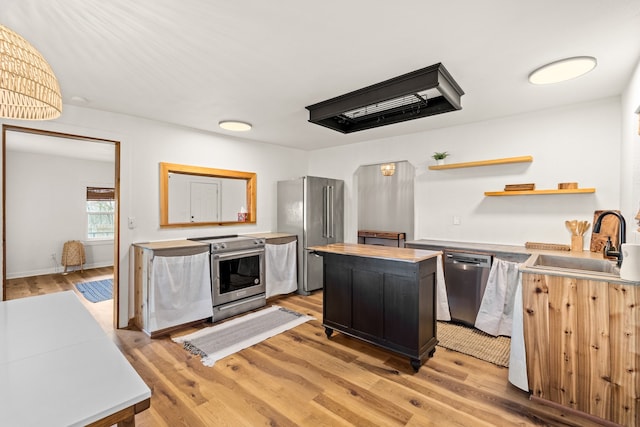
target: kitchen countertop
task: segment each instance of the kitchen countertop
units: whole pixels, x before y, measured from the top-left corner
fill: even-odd
[[[142,248],[154,250],[180,248],[188,247],[209,246],[209,244],[198,241],[185,239],[177,239],[175,240],[145,242],[138,242],[131,244],[134,246],[143,247]],[[269,239],[279,239],[297,237],[295,234],[286,233],[264,232],[259,233],[250,233],[242,236]]]
[[[420,245],[457,250],[466,250],[490,253],[497,255],[504,254],[525,255],[529,256],[537,253],[550,254],[561,256],[566,256],[599,259],[603,259],[602,253],[596,253],[588,251],[578,252],[551,250],[531,249],[524,246],[512,245],[506,245],[486,243],[481,243],[427,239],[420,239],[406,242],[407,245]]]
[[[443,254],[439,251],[392,247],[388,246],[371,245],[347,243],[336,243],[323,246],[315,246],[308,248],[318,252],[331,253],[343,255],[364,257],[399,261],[416,263]]]
[[[147,249],[155,250],[164,249],[178,248],[189,247],[208,246],[209,244],[191,240],[182,239],[180,240],[171,240],[163,241],[147,242],[133,243],[133,245]]]
[[[296,236],[298,235],[289,233],[271,232],[262,232],[260,233],[251,233],[244,235],[246,236],[258,238],[271,239],[275,239],[293,237],[298,237]]]
[[[523,246],[453,241],[426,239],[421,239],[407,242],[406,245],[423,246],[434,248],[474,251],[485,253],[490,253],[500,258],[504,256],[511,259],[514,255],[522,257],[517,261],[522,263],[520,271],[535,274],[544,274],[569,277],[578,277],[596,281],[601,281],[633,285],[640,285],[640,282],[635,282],[622,279],[613,275],[607,276],[596,274],[590,274],[585,270],[578,273],[574,271],[561,271],[550,269],[545,269],[540,267],[532,268],[531,266],[535,255],[544,254],[562,257],[583,258],[596,259],[600,260],[604,259],[603,254],[592,252],[587,250],[580,252],[532,249]]]

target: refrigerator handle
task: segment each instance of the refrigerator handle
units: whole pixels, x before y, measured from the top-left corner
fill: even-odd
[[[335,236],[334,223],[334,186],[329,186],[329,204],[330,206],[328,212],[330,219],[329,218],[328,237],[330,238],[334,238]]]
[[[323,226],[322,233],[322,237],[327,238],[328,238],[328,188],[327,186],[323,186],[323,209],[322,228]]]

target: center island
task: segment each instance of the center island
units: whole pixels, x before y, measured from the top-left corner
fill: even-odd
[[[409,357],[412,368],[417,372],[425,360],[433,355],[438,342],[436,336],[436,264],[440,251],[423,250],[361,244],[337,243],[323,246],[316,246],[308,248],[323,257],[324,286],[323,297],[323,325],[329,339],[335,330]]]

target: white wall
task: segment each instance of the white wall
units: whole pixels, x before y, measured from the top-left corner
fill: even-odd
[[[640,243],[640,233],[638,233],[638,223],[634,218],[640,207],[640,142],[639,127],[640,115],[636,113],[640,107],[640,62],[639,62],[622,97],[622,130],[621,135],[622,145],[622,154],[620,164],[622,210],[627,221],[629,241]]]
[[[620,209],[620,99],[616,97],[593,102],[392,138],[316,151],[310,158],[309,174],[344,179],[347,193],[345,240],[356,242],[357,214],[353,196],[356,192],[354,174],[359,165],[402,160],[408,160],[416,166],[415,196],[415,239],[425,238],[522,245],[528,241],[570,244],[570,236],[564,225],[566,219],[593,220],[594,209]],[[596,187],[596,194],[493,197],[484,197],[484,191],[501,191],[505,184],[535,183],[537,189],[557,188],[558,182],[578,182],[580,187]],[[535,159],[528,163],[435,171],[427,170],[427,166],[435,162],[429,157],[436,151],[447,151],[452,154],[447,160],[451,163],[530,155]],[[461,225],[453,225],[453,215],[460,217]],[[588,232],[585,236],[585,248],[591,238]]]
[[[120,169],[120,198],[121,230],[119,251],[120,273],[120,326],[125,326],[133,312],[129,251],[132,243],[139,242],[211,235],[271,231],[276,227],[276,181],[306,175],[308,152],[243,139],[217,135],[123,115],[65,105],[62,116],[54,121],[40,122],[0,121],[2,123],[66,133],[120,141],[121,160]],[[203,227],[159,229],[159,162],[165,162],[251,172],[257,173],[257,223],[223,227]],[[127,227],[127,217],[134,217],[137,225],[133,230]]]
[[[114,162],[90,161],[57,156],[12,151],[8,151],[6,160],[7,188],[6,200],[7,230],[6,242],[7,248],[7,278],[12,278],[59,272],[63,270],[60,264],[63,245],[66,240],[78,240],[85,241],[87,232],[85,206],[87,186],[113,186],[114,176]],[[99,242],[85,243],[86,261],[85,268],[92,268],[113,265],[113,240]]]

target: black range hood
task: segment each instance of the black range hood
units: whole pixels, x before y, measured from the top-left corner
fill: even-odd
[[[460,99],[464,92],[451,76],[442,64],[438,63],[434,65],[418,70],[306,107],[309,111],[310,122],[344,133],[349,133],[462,109]]]

